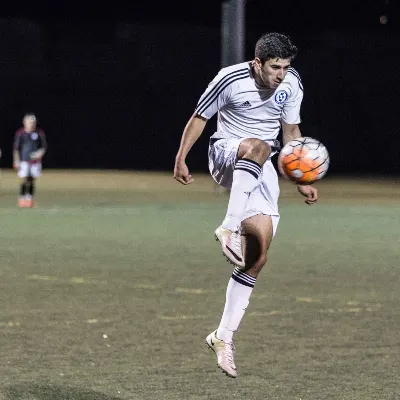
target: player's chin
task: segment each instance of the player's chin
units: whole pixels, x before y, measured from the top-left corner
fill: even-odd
[[[270,87],[271,85],[272,90],[273,89],[279,88],[277,87],[279,86],[281,82],[279,81],[272,81]]]

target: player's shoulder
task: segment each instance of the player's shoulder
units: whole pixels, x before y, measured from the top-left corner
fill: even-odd
[[[287,75],[290,79],[297,80],[301,82],[301,77],[299,73],[295,68],[291,67],[290,66],[287,72]]]
[[[299,87],[302,91],[303,89],[303,84],[300,75],[298,71],[292,67],[290,67],[287,72],[285,79],[286,80],[295,88]]]
[[[19,136],[23,134],[24,133],[24,129],[21,127],[22,128],[18,128],[15,133],[15,136]]]
[[[39,128],[35,131],[40,135],[45,135],[45,133],[43,129],[41,128]]]
[[[229,78],[232,79],[239,78],[237,79],[246,78],[250,76],[250,67],[248,62],[244,62],[242,63],[236,64],[225,67],[220,70],[217,76],[218,79],[225,79]]]
[[[228,74],[238,72],[245,72],[249,73],[250,69],[250,66],[248,62],[243,62],[241,63],[240,63],[228,66],[221,69],[220,72],[224,74]]]

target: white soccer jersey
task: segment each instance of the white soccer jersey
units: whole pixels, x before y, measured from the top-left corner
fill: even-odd
[[[216,138],[227,138],[231,137],[242,138],[258,138],[264,141],[277,139],[282,121],[289,124],[300,124],[300,109],[303,96],[303,89],[299,74],[293,68],[289,68],[285,78],[275,90],[258,86],[253,76],[250,62],[245,62],[222,69],[209,85],[201,97],[196,108],[195,113],[209,120],[218,111],[217,132],[211,137]]]

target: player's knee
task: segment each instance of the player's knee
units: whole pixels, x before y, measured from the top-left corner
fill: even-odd
[[[255,161],[261,164],[265,163],[271,153],[271,149],[270,145],[259,139],[252,138],[244,140],[241,144],[238,155],[239,155],[239,158],[247,158]]]
[[[260,255],[260,256],[256,263],[255,268],[258,271],[256,272],[260,272],[262,268],[266,265],[267,261],[267,254],[262,254],[264,255]]]
[[[262,254],[259,259],[259,263],[261,266],[262,268],[265,264],[266,265],[268,257],[266,252],[265,254]]]
[[[253,275],[257,276],[260,272],[267,262],[267,253],[262,253],[258,258],[258,259],[253,262],[246,265],[244,271],[245,272],[249,273],[249,272]]]

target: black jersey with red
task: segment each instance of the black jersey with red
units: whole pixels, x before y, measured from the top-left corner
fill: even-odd
[[[24,161],[33,163],[35,162],[39,162],[39,160],[31,160],[30,154],[40,149],[46,149],[47,145],[46,138],[43,130],[37,129],[32,132],[25,132],[23,128],[21,128],[16,131],[15,135],[14,144],[14,150],[19,152],[20,161]]]

